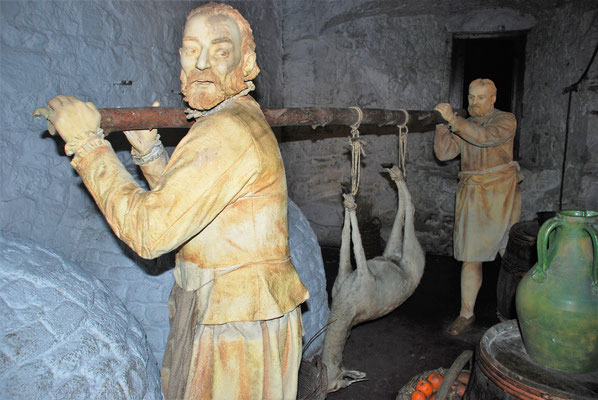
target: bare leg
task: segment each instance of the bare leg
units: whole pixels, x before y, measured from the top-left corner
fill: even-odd
[[[482,283],[482,262],[463,262],[461,273],[461,307],[460,314],[448,328],[448,333],[452,335],[460,335],[469,329],[475,321],[474,310],[475,302]]]
[[[473,317],[476,299],[482,283],[482,262],[463,262],[461,273],[461,305],[460,316],[467,318]]]
[[[403,252],[403,230],[406,229],[405,221],[406,203],[411,200],[409,198],[406,202],[405,194],[408,194],[402,175],[396,166],[393,166],[393,169],[387,169],[396,185],[398,190],[398,202],[397,211],[391,232],[386,246],[383,255],[385,258],[398,261],[401,260]]]
[[[340,287],[344,281],[352,272],[352,267],[350,259],[351,249],[351,233],[350,210],[345,207],[345,214],[343,227],[339,257],[339,266],[338,273],[332,288],[332,298],[335,298]]]

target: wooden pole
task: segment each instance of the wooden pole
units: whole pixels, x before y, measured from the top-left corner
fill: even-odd
[[[116,131],[161,128],[189,128],[195,120],[187,120],[184,108],[148,107],[146,108],[105,108],[99,109],[102,119],[102,127],[106,134]],[[337,125],[351,126],[358,121],[358,111],[352,108],[333,108],[308,107],[302,108],[262,109],[268,123],[273,127],[290,126],[310,126],[314,128],[322,126]],[[363,114],[362,125],[392,126],[403,125],[406,120],[409,132],[424,132],[433,130],[435,125],[444,122],[438,111],[406,110],[406,114],[403,110],[362,109]],[[464,110],[456,110],[459,115],[465,116]]]

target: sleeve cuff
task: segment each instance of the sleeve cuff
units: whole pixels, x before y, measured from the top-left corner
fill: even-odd
[[[455,114],[452,120],[448,122],[449,130],[450,128],[451,132],[456,132],[458,129],[459,118],[460,118],[459,116]]]
[[[70,164],[76,169],[77,169],[81,162],[83,158],[93,151],[99,148],[105,147],[112,148],[110,143],[101,137],[93,135],[86,140],[82,142],[77,142],[77,147],[73,150],[74,156]]]
[[[132,159],[134,164],[141,166],[149,163],[159,158],[165,154],[165,150],[158,134],[156,140],[151,149],[148,153],[142,155],[134,148],[131,149],[131,153]]]

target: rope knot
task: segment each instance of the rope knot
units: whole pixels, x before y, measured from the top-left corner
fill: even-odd
[[[344,200],[343,204],[346,210],[356,210],[357,206],[353,195],[351,194],[343,194]]]
[[[364,150],[364,146],[367,145],[367,142],[363,140],[358,136],[356,137],[349,137],[348,143],[352,148],[352,152],[356,152],[359,153],[364,156],[366,155]]]
[[[389,174],[392,180],[396,182],[402,181],[404,178],[403,172],[395,165],[394,165],[390,168],[386,168],[386,170]]]

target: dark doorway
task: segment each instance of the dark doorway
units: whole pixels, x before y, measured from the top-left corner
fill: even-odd
[[[497,88],[497,98],[495,107],[501,110],[514,113],[519,121],[522,117],[522,107],[521,100],[523,92],[524,65],[526,32],[516,32],[489,34],[455,34],[453,39],[451,84],[450,89],[450,101],[453,106],[459,108],[467,108],[468,85],[473,80],[479,78],[487,78],[492,80]],[[514,144],[514,158],[518,160],[519,134],[519,127]]]

